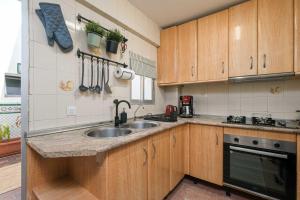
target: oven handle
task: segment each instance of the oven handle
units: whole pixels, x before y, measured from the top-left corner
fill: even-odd
[[[235,150],[243,152],[251,153],[255,154],[268,156],[273,157],[279,158],[288,159],[288,155],[284,154],[280,154],[269,152],[262,151],[250,149],[240,147],[230,146],[230,147],[231,150]]]

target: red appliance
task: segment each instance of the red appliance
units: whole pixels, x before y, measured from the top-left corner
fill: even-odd
[[[178,112],[177,111],[177,107],[172,105],[167,105],[166,107],[165,116],[166,116],[170,117],[172,113]]]
[[[180,96],[179,102],[180,110],[180,117],[183,117],[188,118],[193,117],[193,96]]]

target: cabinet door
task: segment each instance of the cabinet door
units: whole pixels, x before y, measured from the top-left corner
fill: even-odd
[[[294,54],[294,69],[296,73],[300,73],[300,0],[295,0],[295,11],[294,9],[295,17],[295,23],[294,34],[295,40],[294,49],[295,47]]]
[[[293,7],[293,0],[258,0],[258,74],[266,74],[288,72],[293,72]]]
[[[247,2],[246,2],[230,8],[229,11],[229,77],[245,76],[250,75],[257,75],[257,0],[252,0]]]
[[[228,10],[223,11],[203,18],[198,19],[198,81],[213,81],[228,80]]]
[[[170,183],[170,135],[168,130],[157,135],[151,137],[148,141],[148,150],[150,157],[149,156],[148,179],[148,200],[161,200],[169,193]]]
[[[108,181],[107,183],[108,189],[108,200],[125,200],[130,199],[134,200],[147,199],[148,172],[148,157],[147,153],[148,149],[148,140],[142,140],[111,151],[109,152],[108,161],[108,173],[107,177]]]
[[[170,135],[170,182],[170,190],[172,190],[180,181],[184,176],[184,127],[186,126],[179,126],[179,127],[172,129],[171,128]]]
[[[219,127],[199,125],[190,125],[190,175],[212,183],[220,185],[223,185],[223,128]]]
[[[178,69],[179,67],[178,82],[181,83],[188,82],[192,82],[197,80],[197,21],[195,20],[190,22],[189,22],[182,25],[178,26]]]
[[[161,36],[160,41],[161,45],[158,50],[158,83],[161,84],[173,83],[177,82],[177,50],[178,52],[177,45],[177,27],[170,27],[172,28],[165,29],[161,31]]]

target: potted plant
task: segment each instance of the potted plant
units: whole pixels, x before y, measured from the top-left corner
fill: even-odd
[[[16,138],[12,139],[10,137],[10,127],[7,125],[0,125],[0,157],[6,156],[18,153],[20,153],[21,146],[20,142],[20,138]]]
[[[106,51],[109,52],[113,53],[117,53],[119,43],[123,40],[124,37],[123,36],[120,32],[120,31],[116,29],[114,30],[109,31],[106,37],[107,37],[106,40],[107,40],[106,47]]]
[[[87,34],[87,42],[89,47],[95,48],[99,48],[100,46],[101,39],[105,33],[103,28],[97,23],[93,21],[89,22],[88,22],[85,27],[85,30]]]

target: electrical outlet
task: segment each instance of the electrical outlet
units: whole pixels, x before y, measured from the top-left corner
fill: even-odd
[[[75,116],[76,114],[76,107],[74,106],[67,106],[67,116]]]

